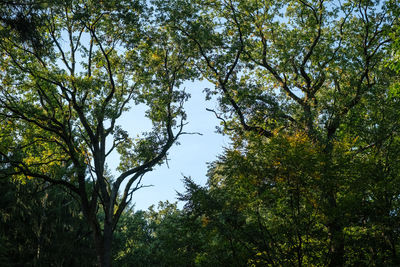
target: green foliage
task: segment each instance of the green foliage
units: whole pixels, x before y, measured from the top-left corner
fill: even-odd
[[[92,266],[95,259],[94,249],[91,243],[91,231],[87,226],[78,205],[69,199],[68,193],[57,187],[45,188],[50,185],[30,181],[25,184],[2,180],[0,189],[2,195],[0,213],[0,229],[2,266],[20,266],[24,265],[41,266],[60,266],[71,265]]]
[[[390,88],[396,88],[398,74],[387,66],[390,54],[386,51],[396,51],[398,16],[398,7],[391,1],[313,1],[177,1],[156,2],[163,13],[162,22],[175,33],[175,38],[186,42],[190,46],[202,77],[213,83],[215,87],[207,90],[208,97],[218,96],[219,110],[213,111],[221,121],[221,131],[231,136],[233,145],[211,166],[208,187],[202,188],[187,180],[188,192],[183,199],[188,201],[187,208],[199,218],[205,218],[210,232],[214,232],[220,240],[218,247],[230,247],[229,264],[337,266],[348,265],[397,265],[398,237],[393,222],[397,219],[398,157],[398,96],[389,92]],[[377,206],[386,215],[375,216]]]
[[[398,151],[399,147],[397,141],[389,140],[380,147],[367,154],[349,150],[355,141],[337,143],[330,161],[330,166],[326,166],[326,156],[322,148],[317,148],[304,132],[293,135],[275,137],[268,141],[259,138],[247,140],[246,144],[227,150],[210,168],[208,186],[204,188],[196,185],[189,179],[185,180],[187,191],[181,198],[187,202],[184,211],[200,222],[198,231],[208,233],[202,238],[209,238],[200,250],[209,261],[199,265],[204,266],[225,264],[242,266],[246,265],[265,266],[296,266],[302,264],[309,266],[321,266],[329,262],[329,229],[332,218],[336,218],[343,228],[344,246],[344,262],[345,266],[364,265],[382,266],[395,265],[400,261],[396,253],[399,242],[398,227],[398,200],[399,190]],[[332,207],[326,198],[322,197],[334,181],[336,192],[336,207]],[[327,167],[335,181],[326,179]]]
[[[134,265],[141,266],[195,266],[195,257],[198,250],[198,245],[204,243],[203,239],[196,235],[197,228],[186,217],[183,212],[177,209],[176,204],[172,204],[168,202],[160,202],[157,211],[151,206],[148,211],[127,212],[123,215],[116,231],[116,243],[121,246],[115,248],[115,252],[114,256],[115,262],[118,266],[130,266]]]
[[[141,1],[73,1],[32,4],[29,9],[8,3],[0,4],[0,80],[0,176],[19,180],[27,185],[9,183],[3,184],[1,250],[0,259],[19,259],[25,263],[34,258],[33,264],[51,264],[61,251],[75,252],[76,247],[68,247],[72,237],[60,233],[67,230],[78,236],[82,235],[81,215],[73,204],[62,199],[65,193],[57,190],[39,193],[29,206],[25,190],[32,193],[38,179],[63,186],[80,199],[81,208],[95,238],[99,264],[109,266],[111,255],[118,266],[394,266],[400,265],[399,251],[400,140],[399,131],[399,7],[397,1],[311,1],[195,0]],[[190,95],[179,88],[183,81],[197,78],[209,80],[214,86],[205,90],[207,99],[217,99],[218,110],[211,110],[221,121],[220,132],[230,136],[232,143],[209,167],[208,182],[204,188],[185,177],[186,192],[179,196],[186,203],[182,211],[168,201],[146,211],[125,211],[144,174],[166,158],[169,149],[181,135],[186,115],[182,105]],[[116,120],[132,106],[145,104],[148,108],[144,114],[154,125],[151,130],[134,138]],[[118,175],[114,178],[106,167],[106,159],[114,149],[121,157]],[[58,247],[49,246],[54,237],[66,241]],[[32,217],[28,228],[21,223],[9,224]],[[76,258],[63,257],[66,263],[76,264]],[[41,249],[35,250],[22,252],[22,245]],[[87,262],[79,260],[80,264],[88,264],[93,255],[88,251]],[[119,192],[122,181],[127,181],[126,190]],[[52,223],[52,227],[44,231],[43,223]],[[87,242],[85,236],[78,241],[79,246]],[[69,207],[63,212],[58,208],[64,205]],[[111,250],[113,229],[115,245]]]
[[[12,177],[20,180],[37,179],[65,187],[79,199],[83,213],[94,234],[99,264],[109,266],[110,260],[112,233],[124,209],[130,202],[133,192],[139,189],[142,176],[164,161],[169,150],[183,132],[186,116],[182,106],[189,96],[179,88],[183,80],[194,78],[195,73],[186,69],[189,57],[180,46],[173,43],[169,33],[161,30],[145,1],[50,1],[45,4],[29,5],[2,3],[6,11],[0,11],[0,125],[5,128],[0,133],[0,155],[5,167],[1,169],[0,177]],[[136,140],[129,136],[128,131],[118,125],[118,119],[133,106],[147,105],[145,116],[154,126],[147,132],[138,134]],[[114,177],[107,168],[107,158],[116,153],[120,155],[121,161]],[[97,215],[99,206],[103,209],[102,215]],[[131,124],[137,123],[136,113]],[[29,25],[24,33],[23,25]]]

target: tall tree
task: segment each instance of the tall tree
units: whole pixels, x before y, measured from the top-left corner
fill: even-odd
[[[272,139],[280,135],[306,133],[308,140],[316,147],[321,148],[321,180],[319,184],[320,200],[325,220],[324,224],[329,234],[328,266],[342,266],[345,260],[344,218],[345,214],[342,205],[341,190],[347,186],[349,176],[337,168],[339,162],[343,162],[345,153],[353,153],[355,157],[369,155],[374,148],[384,149],[396,138],[399,125],[395,107],[398,100],[388,97],[388,89],[395,79],[396,74],[384,66],[388,58],[387,48],[394,39],[386,34],[392,31],[398,17],[390,11],[395,1],[306,1],[243,1],[237,0],[207,1],[174,0],[170,1],[156,1],[162,11],[164,23],[176,32],[175,39],[192,47],[193,55],[198,57],[197,65],[203,77],[216,86],[208,90],[209,96],[217,95],[220,105],[219,110],[213,111],[222,121],[224,131],[243,144],[243,150],[251,138]],[[345,147],[349,140],[354,140],[354,144],[345,151],[340,147]],[[386,173],[385,180],[391,176]],[[269,146],[268,142],[260,143]]]
[[[94,247],[91,241],[90,230],[83,217],[77,202],[70,198],[69,193],[61,187],[51,185],[35,180],[23,182],[2,179],[0,189],[2,195],[0,213],[0,226],[2,266],[10,265],[15,266],[61,266],[70,265],[95,266],[96,258]]]
[[[78,200],[85,217],[93,233],[99,266],[110,266],[113,231],[122,213],[132,198],[132,194],[141,187],[142,177],[165,159],[169,150],[183,132],[185,116],[183,104],[188,94],[178,89],[181,81],[193,75],[185,69],[188,59],[181,46],[171,43],[167,32],[161,28],[152,30],[151,12],[144,1],[80,1],[71,0],[44,4],[35,10],[34,15],[26,16],[36,22],[31,34],[21,37],[21,29],[2,20],[0,27],[0,80],[0,121],[1,127],[0,140],[1,176],[22,179],[38,179],[67,188]],[[148,108],[145,114],[131,113],[133,127],[138,116],[145,116],[152,121],[153,129],[133,139],[118,123],[118,119],[134,105],[146,104]],[[109,155],[120,153],[121,159],[117,175],[113,176],[107,166]],[[100,208],[103,212],[103,217],[97,216]]]

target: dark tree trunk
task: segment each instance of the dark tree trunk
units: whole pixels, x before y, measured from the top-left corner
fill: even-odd
[[[329,256],[328,261],[329,267],[339,267],[344,265],[344,243],[343,228],[342,223],[339,221],[342,220],[341,212],[338,208],[336,198],[337,182],[340,178],[335,173],[335,171],[330,167],[335,165],[332,162],[333,143],[332,142],[333,136],[337,128],[336,126],[335,130],[330,131],[328,128],[328,141],[324,151],[327,158],[326,162],[325,175],[327,183],[327,187],[326,190],[322,190],[326,195],[326,214],[328,218],[327,225],[330,242],[329,249]]]
[[[99,267],[110,267],[112,262],[111,254],[112,244],[112,237],[113,233],[112,228],[112,224],[106,223],[105,222],[103,234],[97,229],[94,232],[94,237],[97,259]]]
[[[112,223],[110,222],[106,222],[104,228],[103,240],[104,254],[103,253],[104,259],[104,265],[101,266],[103,267],[110,267],[111,265],[112,257],[111,259],[112,242],[113,234]]]
[[[328,228],[330,239],[329,256],[330,254],[329,261],[329,267],[339,267],[344,265],[344,241],[342,228],[339,223],[335,220],[335,221],[331,222]]]

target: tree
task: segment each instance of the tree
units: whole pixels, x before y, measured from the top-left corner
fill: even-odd
[[[222,122],[222,131],[232,136],[238,147],[246,151],[249,143],[258,138],[271,140],[282,135],[295,136],[299,133],[305,133],[311,145],[320,148],[318,155],[322,160],[318,188],[321,210],[324,217],[324,225],[329,237],[327,266],[342,266],[345,262],[345,234],[348,223],[343,207],[346,199],[341,197],[345,188],[355,189],[356,184],[349,182],[356,177],[363,178],[350,170],[361,170],[358,165],[348,165],[343,169],[338,167],[348,159],[347,152],[357,159],[370,158],[372,151],[385,154],[397,149],[398,127],[397,99],[388,96],[388,89],[399,76],[385,66],[388,56],[387,50],[394,39],[386,34],[392,31],[398,17],[392,12],[394,3],[390,1],[240,1],[198,1],[174,0],[170,1],[158,1],[165,25],[176,32],[175,39],[190,45],[201,75],[216,86],[208,90],[208,97],[217,96],[220,104],[218,111],[212,110]],[[383,171],[387,168],[386,163],[375,169],[381,173],[380,179],[391,181],[395,173]],[[255,142],[269,147],[269,141]],[[370,185],[373,180],[370,175],[367,179]],[[395,155],[391,160],[398,161]],[[353,199],[357,203],[361,199]]]
[[[223,153],[210,169],[207,187],[200,187],[187,180],[187,191],[183,198],[186,202],[185,210],[203,222],[207,232],[214,236],[201,251],[207,252],[207,259],[224,259],[232,265],[241,265],[252,264],[263,266],[267,265],[300,266],[326,266],[330,261],[330,241],[327,221],[334,212],[340,212],[341,217],[338,221],[343,228],[344,245],[343,266],[364,265],[397,265],[399,261],[398,250],[399,241],[398,228],[399,191],[400,187],[398,154],[400,148],[397,137],[369,150],[370,153],[349,153],[354,141],[342,142],[335,152],[332,161],[335,176],[340,177],[337,181],[337,209],[328,211],[321,196],[326,185],[323,176],[325,155],[322,147],[317,147],[310,141],[305,133],[294,135],[282,135],[266,140],[262,138],[246,138],[246,144],[237,144]],[[218,254],[218,248],[226,248],[225,253]]]
[[[36,180],[28,181],[23,184],[19,182],[1,179],[1,188],[2,198],[0,212],[0,231],[2,251],[1,253],[2,263],[15,266],[29,265],[36,266],[59,266],[72,265],[93,266],[96,258],[94,247],[90,239],[90,230],[82,216],[78,203],[70,198],[69,194],[63,188],[52,186],[46,183],[40,183]]]
[[[160,202],[157,210],[152,206],[146,211],[139,211],[133,212],[131,209],[123,214],[116,231],[116,235],[117,243],[121,246],[114,251],[117,253],[115,263],[119,266],[196,266],[195,258],[199,253],[198,244],[207,244],[207,239],[197,234],[197,225],[188,219],[185,213],[177,209],[176,204],[172,204],[168,202]]]
[[[183,133],[185,115],[182,105],[189,95],[178,89],[183,79],[191,78],[193,73],[186,70],[188,59],[180,45],[172,44],[166,30],[155,28],[149,9],[144,1],[121,1],[93,2],[71,0],[50,2],[39,6],[29,18],[34,18],[36,22],[33,34],[21,37],[19,29],[2,20],[0,27],[1,78],[0,91],[0,123],[2,128],[0,138],[1,175],[6,178],[25,179],[37,179],[66,188],[77,198],[86,220],[92,230],[99,266],[110,266],[113,232],[122,213],[132,198],[132,194],[141,187],[142,177],[165,159],[170,148]],[[127,131],[118,125],[118,119],[133,105],[144,104],[148,106],[145,116],[152,121],[153,129],[135,138],[130,137]],[[122,158],[115,178],[107,167],[107,158],[117,151]],[[103,212],[103,217],[97,215],[100,208]]]

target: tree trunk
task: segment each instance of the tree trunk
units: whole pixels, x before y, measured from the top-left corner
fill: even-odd
[[[327,225],[330,242],[329,247],[329,267],[339,267],[344,265],[344,244],[343,227],[341,221],[345,218],[342,218],[341,212],[337,206],[336,194],[337,186],[337,181],[340,179],[332,168],[333,164],[332,157],[333,148],[332,137],[334,132],[331,132],[331,135],[328,134],[328,143],[327,143],[324,151],[327,157],[326,159],[325,176],[327,186],[325,190],[322,190],[326,196],[326,203],[327,207],[325,212],[327,216]]]
[[[336,267],[343,266],[344,264],[344,241],[342,228],[339,223],[335,220],[328,225],[329,236],[330,234],[330,239],[329,256],[330,254],[329,261],[329,267]]]
[[[99,267],[111,267],[111,261],[112,235],[113,235],[112,230],[112,224],[106,223],[105,222],[103,234],[97,230],[94,231],[94,238],[97,257],[97,259]]]
[[[103,240],[104,248],[104,265],[101,266],[104,267],[110,267],[111,265],[111,260],[112,262],[111,256],[112,242],[113,234],[112,223],[108,222],[106,222],[104,228]]]

